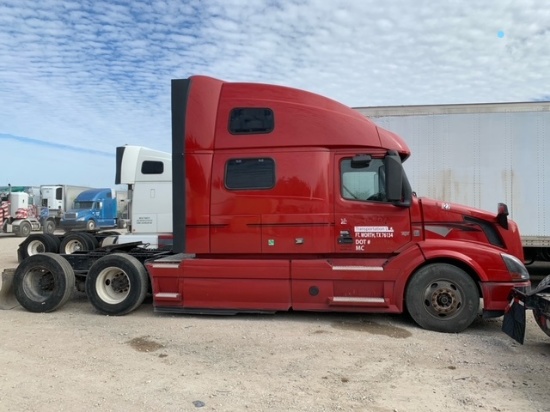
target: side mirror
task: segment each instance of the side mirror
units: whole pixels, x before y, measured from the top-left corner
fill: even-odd
[[[403,170],[400,157],[396,152],[388,152],[385,158],[384,165],[385,163],[386,187],[386,197],[388,201],[393,202],[401,201],[403,196]]]
[[[509,214],[508,209],[506,204],[502,203],[498,203],[497,221],[499,225],[505,229],[508,229],[509,225],[508,224],[508,216]]]

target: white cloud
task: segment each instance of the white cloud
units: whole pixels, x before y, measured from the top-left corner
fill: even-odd
[[[301,88],[326,95],[351,106],[486,102],[536,100],[550,97],[550,4],[538,1],[415,1],[398,0],[388,1],[254,1],[236,0],[128,2],[92,1],[41,1],[5,0],[0,7],[0,132],[113,153],[116,146],[129,143],[170,151],[170,79],[204,74],[231,81],[267,82]]]

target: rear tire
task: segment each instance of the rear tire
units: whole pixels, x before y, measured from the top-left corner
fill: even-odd
[[[93,306],[100,312],[107,315],[113,315],[117,316],[124,315],[133,311],[143,303],[148,290],[148,274],[143,264],[133,256],[118,253],[105,256],[96,261],[92,266],[89,271],[86,278],[86,291],[88,298]]]
[[[25,221],[23,222],[21,222],[19,226],[19,237],[27,237],[31,234],[32,230],[32,226],[29,222]]]
[[[88,245],[88,247],[90,251],[94,250],[99,247],[99,243],[96,238],[96,237],[89,233],[85,232],[80,232],[82,233],[78,233],[84,238],[86,238],[86,241]]]
[[[34,234],[29,236],[19,245],[20,255],[23,260],[28,258],[28,257],[42,253],[58,253],[59,249],[58,244],[59,240],[52,235],[42,234]]]
[[[58,253],[59,253],[60,244],[61,242],[60,238],[52,234],[44,234],[43,236],[51,240],[51,250],[47,250],[47,252]]]
[[[29,311],[40,313],[53,311],[57,309],[67,302],[75,288],[75,274],[70,264],[65,259],[58,255],[51,253],[42,253],[27,258],[19,265],[15,272],[13,281],[16,298],[20,305]]]
[[[463,331],[476,319],[479,309],[479,293],[475,282],[465,271],[451,264],[435,263],[426,266],[418,270],[412,277],[406,291],[406,306],[410,315],[417,324],[426,329],[439,332],[456,333]]]
[[[43,229],[43,233],[48,234],[52,234],[55,232],[56,226],[55,222],[52,220],[47,220],[44,224]]]
[[[92,242],[85,233],[70,233],[65,236],[61,242],[59,250],[63,254],[72,254],[76,252],[83,251],[91,251],[95,248]]]

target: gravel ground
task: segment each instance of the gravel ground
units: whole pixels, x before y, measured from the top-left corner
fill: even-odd
[[[550,339],[538,328],[529,312],[525,345],[519,345],[500,331],[502,318],[477,322],[462,334],[443,334],[422,330],[405,316],[301,313],[282,313],[274,315],[242,315],[223,317],[155,314],[149,300],[131,314],[121,317],[98,315],[83,294],[76,291],[68,304],[50,314],[32,314],[21,308],[0,311],[0,411],[155,411],[321,411],[350,410],[384,412],[407,411],[550,411],[550,386],[547,375],[550,352]],[[17,266],[16,249],[21,240],[11,237],[0,237],[0,270]]]

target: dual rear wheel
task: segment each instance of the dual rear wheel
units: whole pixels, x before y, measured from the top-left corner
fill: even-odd
[[[126,314],[134,310],[142,304],[148,291],[148,277],[145,267],[135,257],[125,254],[111,254],[99,258],[91,267],[86,278],[85,289],[89,300],[96,309],[103,314],[115,316]],[[75,288],[75,272],[67,260],[61,256],[51,253],[41,253],[29,257],[20,264],[15,273],[13,281],[16,298],[20,305],[32,312],[50,312],[59,308],[67,302]]]
[[[19,249],[20,260],[24,260],[31,256],[41,253],[51,253],[72,254],[81,251],[92,251],[98,247],[98,240],[92,235],[85,232],[77,232],[66,235],[61,241],[59,237],[49,233],[33,234],[29,236],[20,244]]]
[[[85,288],[88,298],[94,307],[100,312],[107,315],[123,315],[133,311],[142,304],[146,296],[148,289],[148,275],[146,270],[142,263],[134,257],[126,254],[111,254],[101,258],[93,264],[88,273],[86,280]]]
[[[13,282],[15,295],[17,300],[21,306],[32,312],[50,312],[57,309],[67,302],[71,295],[75,287],[75,275],[73,269],[67,260],[56,254],[52,253],[41,253],[29,257],[22,262],[15,271]]]
[[[70,233],[65,236],[61,242],[60,247],[60,253],[65,254],[72,254],[76,252],[80,252],[91,251],[98,247],[98,242],[96,238],[92,235],[88,233],[84,232],[76,232],[74,233]]]
[[[60,247],[60,240],[56,236],[49,234],[32,234],[25,239],[19,246],[19,254],[22,261],[30,256],[32,256],[41,253],[59,253]]]

